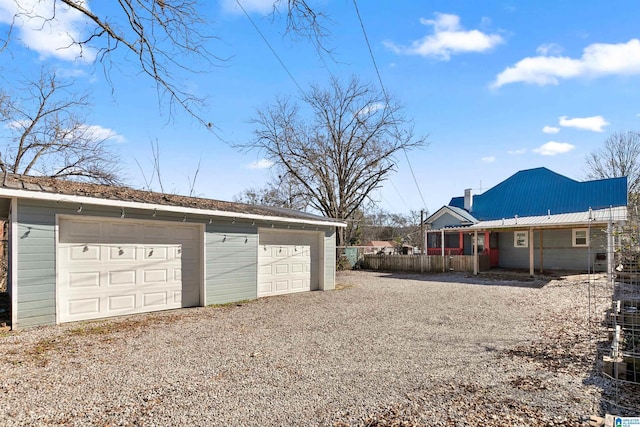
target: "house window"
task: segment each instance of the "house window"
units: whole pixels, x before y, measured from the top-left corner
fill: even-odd
[[[514,247],[519,248],[527,248],[528,246],[528,232],[526,231],[518,231],[514,232]]]
[[[589,245],[589,238],[588,229],[572,229],[572,247],[585,247]]]

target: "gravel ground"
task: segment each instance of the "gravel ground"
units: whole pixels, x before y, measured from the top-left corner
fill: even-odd
[[[616,409],[624,415],[640,414],[640,386],[615,387],[597,373],[596,336],[589,332],[588,276],[577,276],[531,281],[486,274],[477,279],[458,274],[423,275],[347,272],[338,274],[339,291],[297,294],[217,307],[205,307],[0,334],[0,425],[316,425],[339,426],[480,425],[491,426],[516,425],[586,425],[590,415],[613,410],[607,401],[615,400],[630,409]],[[604,296],[590,309],[600,317],[610,302],[604,290],[590,289]]]

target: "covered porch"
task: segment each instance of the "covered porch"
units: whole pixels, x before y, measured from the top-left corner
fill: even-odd
[[[427,255],[436,256],[471,256],[475,254],[487,256],[489,261],[489,267],[497,267],[499,264],[499,243],[498,234],[487,230],[479,232],[475,231],[471,232],[468,226],[464,228],[451,229],[429,230],[426,233],[426,242],[425,246]]]
[[[447,255],[449,249],[454,253],[470,254],[476,259],[474,273],[478,273],[478,257],[482,254],[488,254],[491,260],[490,265],[506,268],[528,269],[530,276],[550,270],[568,270],[589,272],[602,271],[612,272],[613,264],[613,245],[617,227],[624,224],[626,217],[626,207],[616,207],[575,213],[513,218],[478,222],[470,226],[428,231],[425,243],[429,254]]]

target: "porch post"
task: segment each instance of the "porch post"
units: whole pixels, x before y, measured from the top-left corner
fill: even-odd
[[[477,230],[474,230],[473,255],[474,275],[478,275],[478,242],[477,240],[478,234]]]
[[[445,268],[446,261],[445,256],[445,232],[443,228],[441,231],[441,246],[442,266],[442,272],[444,273],[446,269]]]
[[[459,241],[458,250],[459,248],[462,252],[463,255],[464,253],[464,241],[463,232],[459,232]]]
[[[540,239],[539,247],[540,245],[539,251],[539,255],[540,263],[539,272],[542,273],[543,273],[543,229],[540,229]]]
[[[534,277],[534,242],[533,235],[534,237],[533,228],[530,228],[529,231],[529,240],[528,238],[529,244],[529,273],[531,277]]]

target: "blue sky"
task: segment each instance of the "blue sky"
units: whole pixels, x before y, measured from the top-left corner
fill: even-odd
[[[414,121],[416,134],[429,134],[430,145],[408,155],[428,209],[433,212],[469,187],[480,193],[520,170],[543,166],[575,179],[584,179],[585,155],[599,147],[612,132],[640,129],[640,32],[637,25],[640,7],[637,1],[536,2],[395,0],[357,3],[385,88],[405,106],[405,114]],[[43,63],[76,78],[76,84],[91,91],[93,108],[88,123],[111,137],[126,160],[126,180],[136,188],[144,185],[138,162],[148,175],[151,171],[151,141],[159,141],[164,189],[185,194],[201,158],[201,166],[194,190],[197,196],[228,200],[247,187],[260,187],[270,176],[260,152],[241,153],[217,138],[180,110],[170,117],[151,82],[123,59],[111,71],[109,84],[101,66],[77,60],[75,52],[58,49],[66,32],[82,32],[84,22],[71,14],[59,13],[61,36],[28,30],[28,24],[17,29],[10,50],[0,54],[4,85],[22,75],[36,75]],[[277,95],[296,95],[297,87],[234,0],[206,1],[201,12],[212,21],[210,51],[229,60],[200,75],[185,74],[183,83],[208,101],[206,114],[223,140],[233,144],[252,138],[253,125],[249,122],[256,109],[271,102]],[[330,16],[328,45],[334,49],[334,58],[320,58],[309,42],[283,37],[283,24],[268,17],[270,0],[240,0],[298,83],[305,89],[311,83],[325,84],[331,72],[346,79],[355,74],[363,80],[379,84],[352,0],[326,0],[312,3]],[[424,207],[404,156],[397,157],[397,171],[373,196],[381,209],[398,213]],[[0,29],[5,29],[15,0],[0,0]],[[103,13],[103,2],[89,2],[89,6]]]

